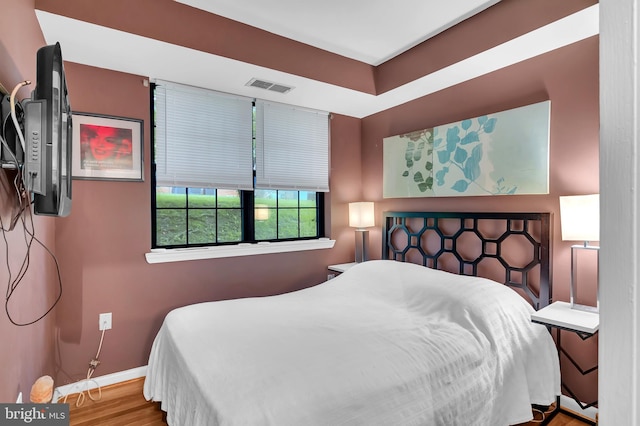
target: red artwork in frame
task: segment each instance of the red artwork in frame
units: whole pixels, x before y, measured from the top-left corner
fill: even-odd
[[[78,179],[116,180],[143,181],[143,137],[142,120],[120,117],[83,113],[73,113],[73,162],[72,166],[73,178]]]

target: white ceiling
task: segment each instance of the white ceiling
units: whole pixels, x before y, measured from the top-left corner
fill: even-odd
[[[47,44],[61,42],[64,60],[109,69],[202,87],[220,91],[307,107],[361,118],[586,38],[598,34],[598,4],[457,63],[377,96],[234,60],[42,11],[36,11]],[[402,0],[389,7],[389,2],[381,0],[326,0],[322,2],[306,2],[300,7],[301,0],[176,0],[253,26],[349,57],[373,64],[379,63],[409,48],[436,33],[493,4],[497,0],[448,0],[445,8],[440,0]],[[245,86],[253,77],[294,87],[289,93],[283,94]]]
[[[174,0],[181,3],[265,30],[272,33],[373,65],[378,65],[494,4],[500,0],[403,0],[392,2],[385,0],[334,0],[312,1],[288,0]]]

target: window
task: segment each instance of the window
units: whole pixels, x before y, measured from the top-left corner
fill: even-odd
[[[153,88],[152,112],[154,119],[153,137],[154,187],[152,194],[152,248],[173,248],[318,238],[324,236],[324,192],[328,191],[328,114],[275,103],[260,101],[167,82],[157,82]]]
[[[266,190],[255,190],[254,220],[256,241],[263,241],[304,238],[318,238],[318,205],[322,203],[317,200],[321,193],[308,191]]]

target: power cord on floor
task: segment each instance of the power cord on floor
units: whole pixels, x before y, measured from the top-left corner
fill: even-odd
[[[102,396],[101,392],[101,388],[97,381],[92,378],[94,372],[100,363],[99,358],[100,353],[103,342],[104,336],[106,330],[102,330],[101,336],[98,348],[96,355],[89,363],[89,369],[88,367],[86,378],[79,382],[86,384],[86,393],[89,398],[94,401],[100,400]],[[83,405],[86,399],[84,390],[81,390],[78,395],[75,405],[79,407]],[[96,386],[98,390],[98,396],[94,397],[91,392],[90,386],[89,385],[92,381]],[[69,393],[63,398],[63,403],[66,403]]]
[[[546,417],[545,412],[536,408],[533,408],[532,410],[534,414],[533,419],[529,421],[532,423],[543,423]],[[540,414],[541,418],[540,419],[536,419],[535,413]]]
[[[552,405],[553,406],[549,406],[548,410],[544,411],[540,409],[534,407],[532,410],[534,414],[534,418],[529,422],[532,423],[543,423],[547,417],[547,415],[551,414],[556,408]],[[536,419],[535,416],[536,413],[540,415],[541,417],[540,419]]]

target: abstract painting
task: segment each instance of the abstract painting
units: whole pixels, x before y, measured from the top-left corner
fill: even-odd
[[[383,198],[467,196],[532,194],[548,194],[549,166],[550,100],[534,104],[396,136],[383,138]]]

